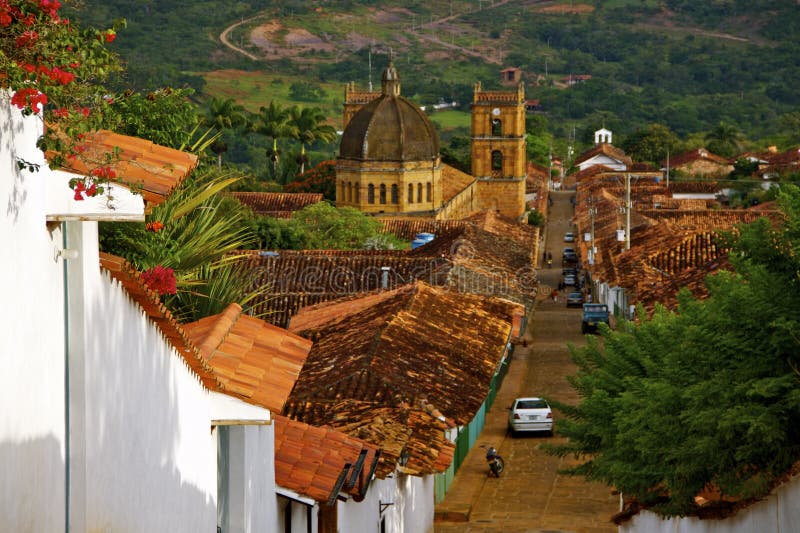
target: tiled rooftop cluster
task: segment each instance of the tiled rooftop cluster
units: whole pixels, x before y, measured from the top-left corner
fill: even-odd
[[[374,295],[367,301],[331,302],[303,309],[291,322],[290,330],[313,340],[314,344],[285,410],[288,416],[313,424],[347,428],[348,433],[364,434],[390,432],[402,438],[411,457],[407,467],[418,473],[440,472],[447,468],[453,452],[451,444],[445,440],[442,423],[463,425],[469,422],[486,398],[489,384],[500,362],[512,333],[515,313],[518,307],[510,302],[457,292],[418,282]],[[369,413],[387,409],[379,420]],[[418,422],[410,425],[408,417],[413,417]],[[412,431],[404,435],[403,424]]]
[[[576,197],[577,204],[574,219],[581,235],[590,231],[592,218],[589,208],[594,207],[594,235],[598,254],[595,264],[587,267],[591,272],[593,279],[624,287],[627,291],[629,303],[641,303],[650,311],[657,302],[671,307],[676,304],[675,296],[681,287],[689,287],[698,297],[706,294],[703,279],[726,263],[726,250],[717,235],[720,230],[729,230],[740,224],[752,222],[762,216],[777,218],[777,212],[764,208],[760,210],[722,209],[715,200],[674,198],[675,191],[705,193],[714,192],[711,186],[714,182],[669,184],[631,179],[631,249],[626,251],[623,242],[617,240],[617,231],[625,228],[625,187],[612,178],[615,173],[600,171],[594,173],[595,180],[590,177],[579,182]],[[585,262],[590,243],[580,241],[579,245]]]

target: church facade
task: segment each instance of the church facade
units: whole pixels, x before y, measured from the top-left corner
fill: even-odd
[[[471,128],[471,176],[441,163],[438,136],[429,118],[419,107],[400,95],[400,79],[391,60],[382,75],[380,92],[358,92],[352,83],[345,87],[344,130],[336,165],[336,205],[355,207],[363,212],[383,216],[421,216],[442,219],[462,218],[483,210],[497,211],[510,218],[519,218],[525,211],[526,146],[525,141],[525,105],[524,90],[521,84],[513,91],[483,91],[479,82],[474,87]]]

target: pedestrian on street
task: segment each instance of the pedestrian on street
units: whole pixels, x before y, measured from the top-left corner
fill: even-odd
[[[551,294],[553,301],[557,303],[558,295],[558,291],[554,289]]]

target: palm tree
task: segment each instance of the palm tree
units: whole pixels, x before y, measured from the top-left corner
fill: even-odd
[[[721,122],[705,135],[705,139],[708,149],[713,152],[726,157],[732,157],[740,153],[744,145],[744,137],[740,130],[734,125],[723,122]]]
[[[289,121],[289,115],[288,110],[282,107],[272,100],[269,105],[260,107],[259,112],[255,117],[252,126],[252,130],[256,133],[267,136],[272,139],[272,149],[266,152],[273,164],[273,171],[277,176],[277,167],[279,159],[279,153],[277,142],[279,138],[290,138],[294,136],[294,127]]]
[[[180,321],[187,322],[221,312],[230,302],[236,302],[246,308],[253,303],[253,298],[265,292],[253,282],[251,269],[243,267],[242,256],[236,251],[248,249],[256,244],[257,238],[246,222],[247,213],[237,201],[220,193],[241,178],[228,175],[219,175],[215,170],[196,172],[163,203],[155,207],[147,217],[150,222],[159,222],[162,226],[157,230],[147,230],[145,225],[108,223],[102,228],[104,250],[124,257],[143,271],[159,265],[173,269],[176,278],[177,294],[163,296],[162,301]]]
[[[325,123],[327,118],[320,109],[316,107],[310,108],[301,108],[294,106],[288,110],[290,123],[294,126],[294,133],[293,138],[299,141],[301,147],[300,160],[300,175],[304,172],[306,160],[305,152],[306,144],[311,144],[316,141],[331,142],[336,138],[336,130],[331,126]]]
[[[209,102],[209,107],[206,114],[206,121],[212,126],[221,132],[225,130],[231,130],[248,125],[248,120],[247,113],[243,106],[239,105],[231,98],[224,99],[213,96]],[[228,148],[224,141],[218,139],[210,145],[210,149],[217,155],[218,169],[221,169],[222,158],[222,154],[226,152]]]

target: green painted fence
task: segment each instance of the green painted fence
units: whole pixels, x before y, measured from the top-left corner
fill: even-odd
[[[456,448],[453,461],[446,472],[435,475],[435,503],[438,504],[444,497],[452,482],[454,477],[470,450],[475,444],[485,424],[486,412],[491,409],[497,394],[507,373],[513,351],[513,344],[491,380],[489,392],[486,399],[472,420],[468,425],[461,428],[455,442]]]

